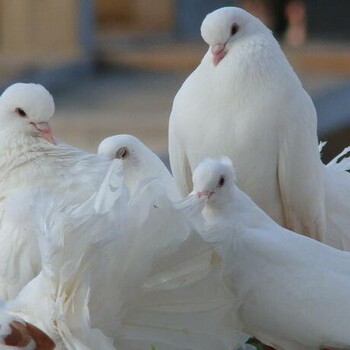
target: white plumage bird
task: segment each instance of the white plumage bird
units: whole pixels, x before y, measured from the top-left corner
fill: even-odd
[[[209,49],[196,69],[186,80],[175,97],[169,123],[169,147],[171,168],[175,179],[185,195],[191,191],[192,185],[191,179],[194,169],[205,156],[218,156],[226,153],[235,164],[238,184],[267,214],[280,224],[292,230],[323,241],[326,230],[324,176],[324,168],[319,156],[316,129],[316,112],[312,102],[270,31],[262,22],[242,9],[228,6],[215,11],[204,19],[201,29],[202,37],[209,44]]]
[[[233,311],[235,297],[225,286],[222,279],[222,261],[213,248],[196,233],[180,210],[174,208],[164,192],[158,191],[156,182],[151,178],[149,182],[145,181],[130,202],[127,211],[126,230],[121,235],[119,216],[112,213],[118,212],[125,203],[116,199],[106,212],[94,213],[94,196],[85,203],[71,207],[64,197],[52,197],[45,193],[33,191],[34,198],[31,209],[33,225],[38,228],[42,269],[39,275],[27,284],[14,300],[6,303],[5,312],[37,327],[53,340],[57,349],[110,349],[141,350],[155,347],[160,350],[217,349],[227,350],[246,340],[246,335],[231,329],[230,315]],[[102,190],[107,191],[107,187],[103,185]]]
[[[7,89],[0,99],[0,121],[4,122],[1,143],[3,151],[0,155],[0,187],[3,197],[2,206],[11,199],[12,191],[20,185],[19,196],[23,209],[18,215],[30,224],[39,235],[39,245],[42,268],[40,273],[21,290],[15,299],[5,304],[7,312],[41,329],[54,341],[58,349],[84,349],[101,347],[134,350],[149,348],[154,344],[158,350],[201,349],[228,349],[246,339],[245,335],[232,331],[227,318],[232,311],[234,297],[222,282],[222,264],[215,250],[196,233],[180,210],[173,207],[167,196],[167,190],[162,183],[166,175],[163,166],[139,177],[139,182],[126,165],[129,159],[123,160],[123,169],[119,168],[121,160],[117,159],[112,162],[104,157],[86,154],[54,139],[47,123],[53,112],[53,100],[44,88],[29,84],[17,84]],[[127,206],[126,221],[120,221],[124,203],[120,198],[124,191],[124,180],[138,186]],[[111,226],[114,237],[104,248],[104,238]],[[33,124],[45,123],[47,136],[38,131]],[[47,193],[43,200],[37,198],[35,188],[44,189]],[[29,236],[23,231],[22,243],[33,238],[33,231]],[[32,203],[26,208],[26,191],[31,192],[30,187],[35,189],[27,199]],[[16,248],[5,253],[10,257],[22,251]],[[113,168],[118,170],[117,176],[113,178]],[[117,189],[117,194],[103,198]],[[28,256],[23,253],[21,260],[25,261]],[[56,204],[60,197],[64,204]],[[154,157],[153,164],[157,164],[158,159]]]
[[[176,201],[181,199],[181,196],[172,176],[160,158],[138,139],[131,135],[116,135],[107,138],[102,141],[98,148],[98,154],[106,156],[111,159],[117,158],[123,161],[124,167],[123,167],[125,175],[124,181],[130,192],[130,195],[133,196],[143,179],[150,178],[157,179],[158,183],[166,192],[170,199]]]
[[[139,141],[132,137],[126,135],[108,140],[109,157],[118,156],[117,163],[111,165],[111,169],[117,169],[119,179],[124,179],[132,195],[128,204],[125,235],[111,244],[105,253],[109,260],[109,268],[92,276],[90,308],[92,325],[99,328],[108,336],[113,338],[118,349],[139,350],[153,347],[160,350],[198,349],[229,349],[245,341],[247,336],[238,332],[233,332],[228,318],[231,312],[235,297],[229,293],[222,281],[222,265],[216,251],[199,236],[181,211],[173,206],[164,187],[164,173],[166,179],[171,178],[165,167],[157,157]],[[111,198],[118,202],[117,196],[109,195],[107,183],[111,182],[110,190],[113,194],[116,190],[115,182],[110,171],[101,188],[103,192],[96,197],[101,204],[102,193],[108,198],[108,207],[111,207]]]
[[[236,186],[232,164],[229,158],[225,157],[218,160],[206,159],[198,166],[193,175],[193,196],[197,197],[197,202],[205,201],[203,212],[206,228],[202,233],[206,238],[221,243],[225,256],[226,269],[225,276],[228,285],[238,299],[237,310],[233,318],[235,326],[279,350],[314,350],[322,348],[333,349],[346,349],[350,347],[349,317],[350,309],[349,299],[350,279],[350,257],[348,253],[340,251],[311,239],[298,235],[278,225],[266,214],[243,192]]]
[[[14,298],[20,288],[36,275],[40,261],[36,237],[33,238],[32,230],[25,225],[30,213],[23,205],[17,212],[17,207],[26,196],[33,188],[43,188],[53,194],[66,195],[68,202],[72,204],[81,203],[90,197],[99,187],[108,169],[110,162],[104,158],[97,155],[89,154],[59,141],[54,138],[48,123],[54,112],[54,103],[52,97],[42,85],[17,83],[9,87],[0,97],[0,122],[2,126],[0,133],[0,213],[1,217],[0,238],[3,248],[0,253],[1,268],[0,273],[0,297],[5,300]]]
[[[0,191],[2,198],[12,189],[20,187],[26,188],[43,187],[53,193],[67,193],[72,203],[77,202],[82,202],[86,199],[98,188],[108,169],[110,162],[99,156],[87,153],[61,142],[53,137],[48,123],[54,112],[54,105],[53,98],[42,85],[17,83],[7,88],[0,98],[0,120],[2,127],[0,133]]]
[[[3,210],[1,215],[0,238],[1,251],[0,256],[0,300],[9,300],[16,296],[23,286],[27,284],[32,278],[38,274],[41,269],[41,260],[38,243],[37,234],[37,228],[32,218],[32,207],[34,204],[34,192],[36,191],[19,188],[8,193],[2,203]]]
[[[114,349],[113,340],[107,337],[98,329],[92,329],[90,325],[90,319],[88,306],[90,294],[90,287],[91,272],[107,263],[103,252],[107,244],[117,237],[114,225],[104,216],[92,213],[87,214],[85,205],[73,209],[67,203],[64,197],[51,197],[48,193],[40,191],[32,191],[33,200],[30,204],[32,225],[37,227],[38,236],[42,265],[40,273],[23,288],[15,299],[6,302],[4,309],[6,313],[37,327],[47,335],[54,343],[55,349],[62,350]],[[45,349],[47,348],[34,345],[33,349]]]

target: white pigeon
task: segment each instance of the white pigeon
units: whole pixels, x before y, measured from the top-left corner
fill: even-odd
[[[17,213],[16,208],[22,201],[26,204],[28,192],[35,188],[44,188],[52,194],[65,195],[71,204],[80,204],[92,196],[98,189],[110,165],[110,161],[97,155],[89,154],[59,141],[54,138],[48,123],[54,112],[54,103],[52,97],[42,85],[17,83],[7,88],[0,98],[0,122],[1,126],[0,135],[0,241],[3,248],[0,252],[0,297],[4,300],[15,298],[18,290],[37,274],[39,257],[37,243],[31,229],[25,225],[30,213],[24,204]]]
[[[82,202],[90,196],[98,188],[108,169],[110,162],[102,157],[84,152],[78,149],[63,143],[53,137],[48,122],[54,112],[54,105],[53,98],[42,85],[18,83],[8,87],[0,97],[0,121],[1,125],[0,138],[0,191],[2,199],[11,190],[18,187],[29,188],[40,186],[54,193],[67,193],[72,202]]]
[[[113,338],[116,349],[137,350],[156,348],[157,350],[218,349],[228,350],[245,341],[247,336],[238,332],[233,332],[229,318],[235,298],[228,290],[222,280],[222,263],[214,248],[200,237],[180,210],[174,207],[161,183],[152,177],[143,179],[134,194],[128,202],[125,224],[125,233],[107,247],[104,253],[110,264],[92,273],[89,308],[92,327],[101,329],[106,336]],[[139,168],[128,168],[128,161],[123,160],[123,171],[116,165],[119,181],[112,180],[109,191],[122,195],[122,190],[117,188],[122,185],[121,179],[138,181],[138,177],[131,174],[133,170],[142,176]],[[110,170],[96,198],[103,208],[110,208],[110,214],[116,211],[110,201],[113,197],[117,205],[124,205],[117,196],[108,194],[108,181],[112,178]],[[103,193],[108,197],[107,206],[103,205]],[[116,166],[112,162],[111,169]]]
[[[114,226],[105,216],[91,212],[87,214],[85,205],[72,208],[66,201],[64,197],[53,197],[42,191],[36,191],[34,195],[35,200],[32,206],[32,220],[38,227],[38,235],[42,265],[40,273],[23,288],[14,300],[5,302],[4,311],[8,314],[18,318],[38,328],[48,336],[55,344],[55,349],[76,350],[114,349],[113,340],[107,337],[98,329],[92,329],[90,325],[89,305],[91,272],[106,264],[104,253],[105,247],[117,237]],[[35,347],[44,350],[45,348]]]
[[[226,156],[218,160],[206,159],[198,166],[193,175],[193,196],[197,197],[199,205],[201,200],[205,199],[203,214],[207,229],[202,233],[213,241],[220,242],[226,255],[226,283],[239,300],[237,307],[238,312],[231,318],[236,321],[233,326],[255,336],[261,341],[279,350],[314,350],[323,348],[332,349],[350,349],[349,315],[350,311],[349,295],[350,283],[350,257],[348,252],[343,252],[311,239],[294,233],[278,225],[243,192],[236,186],[234,173],[231,161]]]
[[[192,173],[201,160],[206,156],[218,156],[226,153],[235,164],[238,184],[268,215],[283,226],[316,239],[323,241],[326,232],[324,176],[323,165],[319,157],[316,125],[317,121],[314,106],[271,32],[261,21],[242,9],[233,7],[225,7],[208,14],[201,25],[201,33],[209,48],[198,67],[186,80],[175,97],[169,123],[169,149],[172,174],[185,196],[192,190]]]
[[[57,349],[104,349],[139,350],[155,348],[161,350],[217,349],[228,350],[245,341],[247,336],[238,331],[232,331],[230,316],[233,312],[236,297],[228,290],[222,279],[223,265],[219,255],[191,227],[182,212],[174,207],[165,194],[161,197],[156,189],[151,189],[158,184],[152,179],[141,186],[128,206],[127,234],[121,235],[117,229],[119,217],[109,214],[119,211],[124,203],[115,198],[115,205],[109,206],[109,212],[96,213],[87,206],[95,207],[94,201],[90,199],[85,203],[71,207],[64,197],[62,203],[58,197],[53,198],[45,193],[35,193],[32,208],[32,219],[38,228],[42,266],[40,274],[26,285],[15,299],[6,303],[5,312],[37,327],[53,340]],[[154,200],[152,193],[156,198],[158,206],[153,206]]]
[[[124,180],[130,192],[130,196],[133,196],[143,179],[148,178],[153,178],[157,179],[158,185],[163,187],[171,200],[176,201],[180,200],[181,196],[172,176],[160,158],[138,139],[131,135],[117,135],[106,138],[102,141],[98,148],[98,154],[103,155],[111,159],[121,159],[123,163],[123,167],[125,175]]]

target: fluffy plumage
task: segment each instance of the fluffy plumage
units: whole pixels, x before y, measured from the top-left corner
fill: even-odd
[[[35,191],[22,189],[21,188],[8,193],[2,204],[3,211],[1,216],[0,237],[1,252],[0,253],[0,300],[9,300],[16,296],[23,286],[27,284],[32,278],[38,274],[41,269],[41,260],[37,237],[37,228],[32,218],[32,208],[34,204],[35,197],[34,195]]]
[[[209,49],[196,69],[186,80],[175,97],[169,123],[169,145],[170,159],[173,175],[184,195],[190,192],[192,187],[192,173],[201,160],[206,156],[218,156],[226,153],[235,163],[238,184],[265,212],[282,225],[296,232],[303,233],[320,240],[324,240],[326,224],[325,219],[325,199],[323,166],[318,153],[316,127],[316,113],[312,102],[270,31],[259,20],[242,9],[231,7],[217,10],[207,16],[203,22],[201,29],[203,39],[209,44]]]
[[[132,174],[127,164],[128,160],[123,159],[123,168],[121,172],[117,162],[118,178],[130,181],[129,176],[139,185],[128,203],[125,223],[126,227],[125,234],[110,244],[104,253],[110,263],[101,271],[97,271],[91,277],[91,288],[90,309],[92,326],[97,327],[114,340],[117,349],[134,350],[148,349],[153,345],[160,350],[199,349],[227,349],[246,340],[246,336],[238,332],[232,332],[228,318],[235,298],[225,287],[222,280],[222,264],[214,249],[200,237],[180,210],[175,208],[157,178],[145,176],[140,169],[136,167],[136,174]],[[113,193],[116,189],[111,170],[116,167],[112,163],[111,168],[101,188],[108,199],[106,208],[112,208],[113,203],[124,203],[115,195],[108,196],[108,183]],[[101,204],[101,192],[96,197]],[[118,190],[121,197],[123,192]],[[118,179],[118,186],[122,185]]]
[[[97,195],[93,195],[85,204],[72,206],[64,197],[51,197],[48,193],[35,192],[31,209],[33,225],[38,227],[39,243],[42,266],[40,273],[22,289],[16,299],[6,303],[5,309],[7,313],[38,327],[54,341],[57,349],[113,349],[138,350],[149,349],[154,345],[158,350],[217,349],[227,350],[245,341],[246,336],[231,329],[230,317],[235,298],[228,290],[222,280],[222,261],[213,248],[197,234],[181,211],[173,206],[163,191],[158,191],[156,182],[152,178],[143,183],[129,203],[126,220],[121,221],[118,215],[125,203],[116,198],[107,211],[95,213]],[[126,225],[125,231],[119,229],[121,225]],[[107,193],[107,186],[103,186],[103,192]]]
[[[0,138],[1,151],[0,156],[0,192],[3,196],[13,188],[42,186],[55,193],[64,193],[69,191],[72,201],[88,197],[100,184],[109,166],[109,162],[99,156],[86,153],[80,150],[56,140],[57,145],[47,141],[32,124],[48,123],[54,111],[54,106],[52,97],[44,87],[34,84],[23,84],[19,83],[11,86],[0,96],[0,121],[1,125]],[[25,116],[20,115],[23,111]]]
[[[21,209],[22,217],[16,219],[11,213],[15,213],[11,208],[21,202],[21,190],[26,198],[26,192],[34,188],[43,188],[53,194],[66,195],[68,201],[72,204],[81,203],[88,199],[99,187],[108,169],[110,161],[100,156],[87,153],[54,139],[50,129],[48,123],[54,112],[54,105],[52,97],[45,88],[39,85],[18,83],[9,87],[0,97],[0,122],[1,126],[0,135],[0,214],[2,219],[0,230],[0,240],[7,249],[2,249],[0,253],[0,261],[4,262],[1,267],[0,274],[0,296],[5,299],[10,299],[14,297],[19,289],[34,276],[37,271],[39,257],[37,253],[38,248],[26,225],[26,216],[30,216],[30,212],[25,212],[25,203]],[[24,204],[27,199],[23,198]]]
[[[265,343],[282,350],[314,350],[322,348],[350,348],[350,338],[348,317],[350,310],[348,300],[348,293],[350,286],[350,258],[348,253],[340,251],[311,239],[298,235],[279,226],[268,216],[243,192],[235,184],[232,166],[227,158],[225,162],[218,160],[208,159],[199,165],[193,176],[194,190],[192,196],[206,198],[203,214],[207,227],[202,233],[214,241],[222,243],[222,251],[225,255],[226,270],[225,274],[227,285],[238,298],[237,311],[234,316],[235,326],[244,331],[255,336]]]
[[[164,164],[156,154],[155,154],[137,138],[131,135],[116,135],[107,138],[101,142],[98,148],[98,154],[107,156],[108,158],[112,159],[116,158],[122,160],[125,176],[124,180],[130,192],[131,197],[135,194],[136,189],[145,178],[153,178],[157,180],[159,186],[161,186],[172,200],[180,200],[180,195],[173,178]]]
[[[114,225],[104,216],[92,213],[86,214],[86,205],[71,208],[63,197],[53,198],[49,194],[37,191],[34,195],[35,199],[31,208],[32,220],[38,228],[38,235],[42,265],[40,273],[23,288],[15,299],[7,302],[5,308],[7,313],[36,326],[51,338],[55,343],[55,349],[70,350],[80,349],[84,350],[101,348],[106,349],[114,349],[112,340],[105,336],[101,331],[90,326],[90,319],[88,306],[90,294],[90,273],[105,263],[103,250],[116,236]]]

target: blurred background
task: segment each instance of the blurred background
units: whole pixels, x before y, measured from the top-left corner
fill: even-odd
[[[207,13],[222,6],[241,6],[260,18],[272,30],[314,101],[318,112],[320,139],[329,141],[324,153],[327,159],[350,143],[350,0],[243,0],[239,1],[215,0],[0,0],[0,75],[1,91],[13,81],[36,82],[44,84],[54,96],[56,104],[56,114],[52,121],[54,134],[66,142],[93,152],[104,137],[120,133],[129,133],[138,137],[156,152],[166,158],[167,150],[167,126],[173,98],[184,80],[197,65],[207,49],[200,36],[200,24]]]

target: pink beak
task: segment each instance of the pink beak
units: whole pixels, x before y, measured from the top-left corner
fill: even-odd
[[[39,132],[40,136],[45,139],[49,142],[53,144],[55,144],[54,138],[50,127],[48,123],[49,122],[42,122],[38,123],[31,123]]]
[[[216,44],[210,47],[213,55],[213,62],[215,66],[223,59],[226,54],[225,48],[225,44]]]
[[[197,192],[197,194],[198,198],[207,197],[208,199],[215,193],[211,191],[203,191],[201,192]]]

